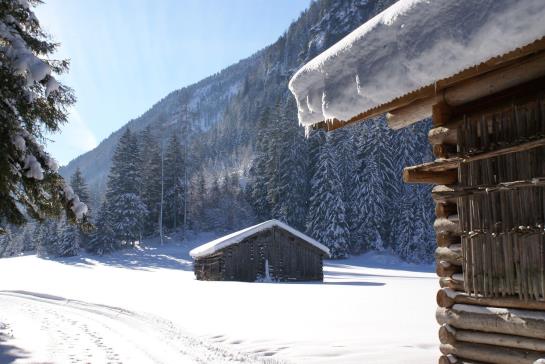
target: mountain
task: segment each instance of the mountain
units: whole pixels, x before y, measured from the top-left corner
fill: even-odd
[[[150,125],[160,135],[165,136],[180,129],[182,123],[186,123],[191,132],[188,139],[193,140],[205,134],[213,134],[212,127],[215,131],[228,130],[234,133],[237,140],[228,141],[229,154],[238,149],[239,156],[245,148],[253,148],[252,144],[256,134],[256,121],[260,109],[267,106],[273,106],[278,99],[291,97],[288,92],[287,82],[293,73],[306,62],[323,51],[368,19],[396,1],[392,0],[370,1],[366,0],[321,0],[312,3],[275,43],[247,58],[197,83],[172,92],[154,105],[145,113],[138,118],[128,121],[126,125],[113,133],[94,149],[74,159],[66,166],[61,169],[61,174],[68,177],[79,167],[95,194],[104,191],[105,181],[110,167],[113,150],[125,128],[130,128],[137,132]],[[224,144],[218,141],[216,153],[222,153]],[[235,165],[240,162],[226,158],[226,164]],[[234,113],[237,117],[236,121],[229,115]],[[239,143],[243,137],[245,142]]]
[[[387,128],[383,119],[353,125],[330,133],[314,132],[307,136],[298,124],[295,101],[287,86],[289,79],[301,66],[394,2],[396,0],[317,0],[312,3],[276,42],[245,59],[197,83],[171,93],[138,118],[130,121],[103,141],[97,148],[80,156],[60,170],[67,177],[80,167],[94,197],[91,206],[95,212],[103,195],[114,148],[126,127],[137,133],[148,126],[161,141],[174,134],[178,134],[187,156],[189,193],[188,226],[194,230],[231,231],[266,219],[277,218],[309,234],[325,244],[339,257],[371,250],[388,250],[408,261],[429,261],[433,258],[434,234],[432,230],[433,206],[428,187],[404,185],[400,178],[403,166],[418,164],[432,158],[426,138],[429,121],[395,132]]]

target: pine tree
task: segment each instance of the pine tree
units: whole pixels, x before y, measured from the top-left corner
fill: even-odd
[[[307,232],[330,249],[332,258],[343,258],[348,256],[349,252],[349,233],[346,221],[345,208],[344,202],[342,198],[343,193],[331,145],[331,134],[327,134],[325,143],[319,148],[319,157],[316,167],[316,171],[311,181],[311,190],[310,205],[307,220]]]
[[[96,228],[92,233],[86,249],[90,252],[100,255],[111,252],[117,249],[121,246],[114,231],[111,218],[108,209],[106,201],[105,201],[98,212],[96,220]]]
[[[105,203],[101,209],[97,223],[97,229],[105,229],[98,232],[99,239],[93,245],[100,243],[108,244],[109,248],[124,244],[132,244],[142,236],[141,224],[148,211],[140,196],[139,155],[138,144],[130,129],[126,129],[115,150],[112,160],[112,165],[108,179]],[[94,247],[95,251],[107,251],[103,248]],[[112,234],[115,238],[115,242],[111,242]]]
[[[0,202],[0,233],[4,232],[7,223],[23,224],[27,217],[43,220],[47,216],[59,216],[64,206],[70,219],[82,219],[86,212],[86,206],[73,194],[57,171],[58,166],[54,159],[45,152],[41,144],[44,140],[43,132],[57,132],[60,126],[67,121],[66,109],[75,101],[72,90],[56,80],[55,76],[68,70],[68,60],[53,60],[49,58],[55,51],[58,45],[50,40],[41,29],[37,18],[30,8],[40,1],[5,0],[0,2],[0,94]]]
[[[148,212],[143,225],[143,231],[144,235],[149,235],[159,231],[159,219],[161,196],[161,153],[158,140],[152,134],[150,126],[143,130],[140,136],[140,163],[136,166],[139,170],[141,184],[140,189],[140,196],[142,201],[146,207]]]
[[[183,226],[185,209],[184,208],[186,193],[185,179],[186,169],[185,158],[182,153],[181,145],[177,136],[173,135],[169,141],[165,151],[164,162],[164,184],[165,206],[165,223],[168,228],[172,230],[176,230],[181,226]]]
[[[261,115],[258,123],[259,129],[256,140],[255,151],[255,157],[252,163],[249,173],[250,194],[251,202],[258,219],[262,221],[270,219],[271,215],[270,196],[268,196],[267,187],[269,183],[270,160],[268,154],[270,150],[270,131],[271,117],[269,109],[265,109]]]
[[[71,253],[79,251],[79,247],[85,248],[89,238],[88,232],[80,227],[64,226],[63,239],[66,242],[72,242],[74,245],[72,249],[71,248]],[[70,185],[75,193],[80,199],[80,201],[84,203],[88,206],[90,205],[90,198],[89,191],[81,170],[78,167],[72,176],[71,175],[70,181]],[[68,235],[73,234],[73,237]]]

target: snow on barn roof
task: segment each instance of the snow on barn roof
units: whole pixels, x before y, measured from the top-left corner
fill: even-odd
[[[302,67],[290,80],[289,87],[297,101],[300,124],[307,127],[326,121],[351,121],[401,97],[407,95],[425,87],[432,88],[437,81],[442,80],[483,63],[541,39],[545,36],[545,4],[543,0],[401,0],[359,27],[340,41]]]
[[[282,222],[273,219],[244,229],[219,238],[198,247],[190,251],[190,256],[194,258],[199,258],[207,256],[229,246],[239,243],[245,239],[261,231],[274,227],[278,227],[291,233],[322,251],[329,256],[330,254],[329,249],[314,239],[302,233]]]

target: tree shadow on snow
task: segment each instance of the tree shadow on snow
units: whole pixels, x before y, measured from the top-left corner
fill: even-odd
[[[30,356],[27,352],[20,348],[13,345],[7,344],[6,342],[8,338],[5,334],[0,331],[0,363],[12,363],[19,359],[25,359]],[[4,327],[0,322],[0,329]]]
[[[174,247],[165,252],[163,248],[158,248],[154,246],[141,246],[139,247],[127,248],[109,254],[105,254],[101,256],[88,254],[83,254],[79,256],[63,258],[54,258],[54,260],[65,264],[92,268],[91,267],[99,264],[116,267],[142,270],[165,269],[173,269],[187,271],[193,271],[193,264],[191,258],[188,259],[187,252],[179,246]]]

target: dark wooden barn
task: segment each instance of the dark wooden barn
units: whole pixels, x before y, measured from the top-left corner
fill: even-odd
[[[258,281],[323,281],[323,258],[329,256],[328,248],[302,233],[277,220],[270,220],[265,222],[239,231],[220,238],[193,249],[190,254],[194,259],[194,272],[198,280],[216,280],[253,282]]]

